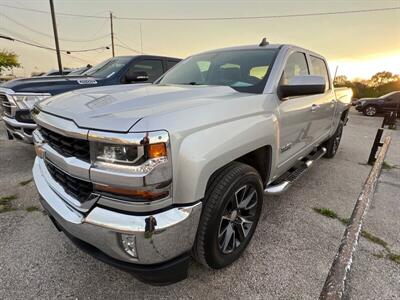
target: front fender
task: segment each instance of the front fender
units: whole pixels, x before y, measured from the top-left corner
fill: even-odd
[[[275,154],[278,143],[277,139],[278,135],[277,119],[274,114],[257,114],[241,119],[234,120],[197,131],[185,137],[181,142],[174,163],[174,203],[186,203],[199,200],[204,197],[207,184],[209,179],[213,173],[225,165],[246,154],[261,147],[268,145],[272,148],[272,161],[271,167],[275,166]]]

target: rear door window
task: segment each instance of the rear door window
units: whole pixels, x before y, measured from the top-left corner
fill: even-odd
[[[325,90],[326,90],[330,89],[330,85],[328,71],[327,67],[324,60],[322,59],[311,55],[310,57],[311,65],[311,75],[316,75],[321,76],[324,78],[325,82]]]

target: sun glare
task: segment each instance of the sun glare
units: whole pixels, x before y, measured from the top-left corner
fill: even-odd
[[[346,75],[350,79],[367,79],[369,78],[378,72],[383,71],[387,71],[391,72],[395,74],[400,74],[400,52],[398,53],[394,53],[387,55],[383,55],[372,57],[367,57],[363,59],[348,59],[332,60],[330,63],[331,72],[334,73],[337,66],[338,68],[337,75]]]

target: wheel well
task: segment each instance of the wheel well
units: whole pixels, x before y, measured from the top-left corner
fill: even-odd
[[[264,185],[267,183],[270,175],[271,167],[272,154],[272,150],[271,146],[267,145],[259,148],[248,153],[234,160],[234,161],[243,163],[251,166],[256,169],[260,176]],[[233,162],[230,162],[217,170],[211,175],[209,179],[207,185],[207,189],[210,184],[220,173],[223,170]]]
[[[346,110],[342,112],[341,116],[341,120],[345,122],[345,121],[347,118],[349,111],[349,109],[346,109]]]

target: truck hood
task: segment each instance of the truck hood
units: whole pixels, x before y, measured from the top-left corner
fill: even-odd
[[[68,91],[82,88],[93,87],[98,86],[103,84],[104,79],[102,79],[84,76],[46,76],[42,77],[41,76],[37,77],[28,78],[20,79],[16,79],[5,83],[0,87],[11,89],[15,92],[24,92],[45,93],[49,93],[53,95]]]
[[[80,127],[90,129],[121,132],[128,132],[132,126],[136,124],[139,120],[148,116],[153,116],[190,108],[196,106],[211,104],[217,101],[226,100],[245,95],[236,91],[229,87],[221,86],[205,86],[161,85],[145,84],[143,85],[121,85],[78,90],[73,91],[49,98],[43,101],[38,104],[39,109],[48,113],[72,120]]]

